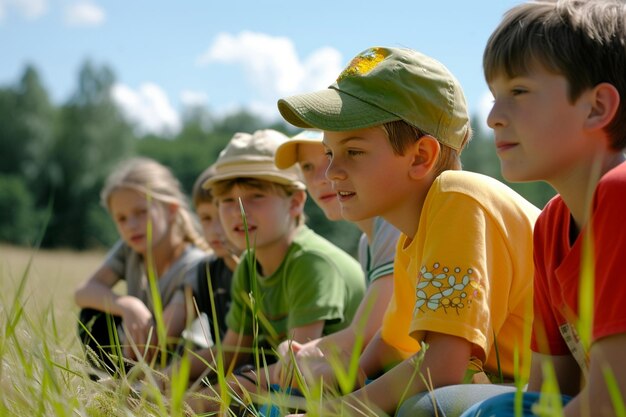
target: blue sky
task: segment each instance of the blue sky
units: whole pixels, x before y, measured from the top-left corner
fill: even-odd
[[[0,86],[16,82],[28,62],[36,66],[54,102],[60,103],[66,100],[75,88],[78,69],[87,57],[97,64],[107,64],[114,70],[117,82],[112,94],[128,118],[138,123],[144,131],[176,131],[180,125],[180,115],[186,105],[205,104],[214,114],[221,115],[246,107],[269,119],[278,118],[275,101],[282,96],[326,88],[351,58],[362,50],[375,45],[408,47],[419,50],[440,60],[457,76],[464,88],[472,114],[484,114],[490,100],[481,69],[482,52],[487,39],[506,10],[521,1],[501,0],[443,0],[383,1],[321,0],[292,2],[272,0],[189,0],[170,1],[153,0],[0,0]]]

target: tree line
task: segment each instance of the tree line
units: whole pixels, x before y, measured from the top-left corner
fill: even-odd
[[[61,247],[79,249],[110,246],[118,237],[113,223],[99,201],[99,192],[107,175],[120,160],[137,155],[151,157],[170,167],[189,194],[197,175],[215,160],[222,149],[236,131],[250,132],[263,128],[272,128],[291,135],[298,131],[280,122],[271,125],[245,110],[216,119],[206,107],[198,106],[184,110],[182,128],[174,137],[139,133],[135,126],[126,120],[112,99],[110,92],[115,80],[114,72],[106,65],[98,66],[87,60],[79,71],[75,90],[67,101],[59,105],[53,104],[35,66],[27,66],[16,84],[0,87],[0,242],[49,248]],[[474,137],[462,155],[464,169],[483,173],[501,179],[499,164],[489,132],[482,131],[474,119]],[[306,208],[309,226],[350,252],[355,253],[359,231],[347,222],[329,222],[312,202],[308,202]],[[536,205],[541,208],[554,193],[547,185],[539,183],[510,185]]]

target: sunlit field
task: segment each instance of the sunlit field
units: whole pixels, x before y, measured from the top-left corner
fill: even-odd
[[[2,328],[0,335],[0,416],[97,416],[152,415],[136,407],[132,413],[121,395],[115,395],[115,389],[94,383],[86,376],[83,355],[76,334],[76,317],[78,310],[73,301],[73,293],[76,286],[93,272],[104,256],[104,252],[37,251],[0,244],[0,321]]]
[[[59,330],[68,337],[75,334],[73,322],[78,311],[74,304],[73,293],[77,285],[93,273],[103,259],[105,253],[96,251],[80,252],[65,250],[46,251],[42,250],[35,251],[30,249],[4,245],[0,244],[0,283],[2,290],[0,294],[0,306],[4,312],[14,302],[13,295],[26,275],[26,282],[22,297],[26,312],[38,315],[52,307],[58,323],[65,323]],[[27,275],[26,268],[30,268]]]

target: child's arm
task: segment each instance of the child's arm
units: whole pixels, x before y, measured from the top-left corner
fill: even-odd
[[[386,343],[383,339],[379,330],[374,336],[361,355],[359,362],[359,368],[370,378],[374,377],[393,365],[407,358],[407,355]]]
[[[527,392],[540,392],[544,381],[543,370],[544,363],[551,362],[554,369],[556,378],[559,385],[560,393],[573,396],[580,392],[581,376],[581,372],[578,364],[572,355],[557,355],[559,356],[547,355],[533,352],[531,359],[531,369]]]
[[[351,354],[357,335],[363,338],[363,346],[367,346],[381,326],[383,317],[390,300],[393,290],[393,275],[389,274],[381,277],[372,282],[360,304],[356,313],[352,321],[348,327],[340,331],[321,338],[315,346],[325,353],[331,350],[339,349],[347,354]]]
[[[182,289],[176,291],[170,302],[163,311],[163,319],[167,332],[167,337],[168,341],[179,337],[185,328],[187,319],[187,305],[185,301],[185,295]]]
[[[300,367],[305,366],[307,358],[320,358],[330,354],[338,354],[351,355],[358,334],[363,340],[363,347],[367,345],[381,326],[383,317],[393,290],[393,276],[390,274],[376,279],[369,287],[350,325],[343,330],[309,341],[297,347],[296,358]],[[278,351],[287,366],[290,358],[288,346],[293,340],[286,340],[279,345]],[[279,373],[282,366],[280,361],[275,368]],[[315,361],[319,368],[319,361]]]
[[[623,405],[626,401],[626,368],[624,364],[624,352],[626,352],[626,332],[614,335],[602,338],[593,343],[590,350],[590,356],[589,379],[583,389],[564,409],[564,417],[570,417],[587,416],[591,415],[599,417],[612,417],[618,415],[612,403],[605,372],[610,371],[615,380],[615,386]]]
[[[108,312],[115,315],[121,316],[121,310],[116,302],[120,296],[116,294],[112,291],[112,287],[121,279],[111,268],[106,265],[101,265],[99,269],[85,282],[77,288],[74,295],[76,304],[80,307],[85,308],[91,308]]]
[[[298,343],[294,344],[292,339],[283,341],[278,347],[277,352],[279,356],[279,361],[271,367],[271,374],[272,382],[279,383],[282,379],[282,372],[290,367],[291,358],[290,347],[294,353],[299,369],[309,368],[310,374],[316,378],[325,375],[330,375],[334,373],[329,364],[323,358],[331,354],[342,354],[348,357],[352,354],[357,335],[363,338],[363,347],[367,346],[382,325],[382,320],[393,291],[393,275],[389,274],[377,278],[368,288],[364,297],[361,301],[353,319],[349,326],[337,332],[314,339],[302,344]],[[307,366],[308,361],[311,366]]]
[[[339,402],[343,403],[347,402],[361,410],[367,409],[368,406],[374,410],[379,409],[390,415],[394,414],[401,402],[420,392],[443,386],[461,383],[463,379],[470,360],[472,345],[465,339],[440,333],[428,332],[424,340],[428,347],[421,364],[415,364],[414,357],[407,359],[364,387],[345,397],[340,398]],[[350,406],[344,406],[344,411],[349,411]],[[333,404],[335,409],[339,404]]]
[[[152,320],[153,316],[145,304],[139,299],[133,296],[125,295],[119,295],[113,292],[112,287],[121,279],[108,265],[102,265],[88,280],[75,291],[75,301],[78,306],[84,308],[91,308],[121,317],[130,337],[134,343],[140,346],[145,344],[149,329],[152,324]]]
[[[325,321],[319,320],[312,323],[290,329],[289,332],[288,338],[297,342],[302,343],[306,343],[310,341],[315,339],[319,339],[322,335],[324,327]]]

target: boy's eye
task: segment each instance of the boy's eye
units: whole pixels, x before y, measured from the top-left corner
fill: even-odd
[[[526,93],[527,91],[526,89],[520,88],[515,88],[511,90],[511,94],[514,96],[520,95]]]
[[[310,172],[314,170],[313,164],[309,163],[304,163],[300,165],[303,172]]]
[[[364,152],[359,150],[355,150],[351,149],[352,150],[348,150],[347,152],[349,156],[357,156],[363,154]]]

